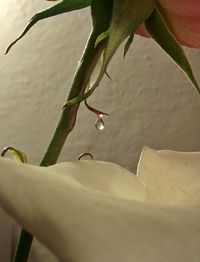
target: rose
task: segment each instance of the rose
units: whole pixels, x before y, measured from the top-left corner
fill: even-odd
[[[169,28],[176,38],[179,43],[187,46],[199,48],[200,46],[200,4],[199,0],[158,0],[159,9],[163,16]],[[147,34],[144,29],[144,27],[142,27],[138,30],[139,34],[147,36]]]
[[[104,262],[124,261],[129,262],[136,261],[140,262],[189,261],[198,262],[200,253],[200,189],[200,179],[199,175],[200,161],[200,153],[193,153],[189,154],[165,151],[160,153],[145,147],[138,166],[137,176],[122,168],[112,163],[93,161],[79,161],[71,163],[63,163],[48,167],[39,167],[28,165],[18,164],[10,160],[0,159],[0,203],[7,212],[12,216],[26,229],[37,237],[51,249],[58,257],[60,261],[91,262],[106,261]]]
[[[107,69],[109,63],[116,51],[125,39],[128,39],[125,45],[124,52],[125,56],[132,42],[134,33],[138,33],[145,36],[151,36],[185,73],[200,94],[200,89],[193,73],[190,65],[182,49],[178,44],[184,44],[193,47],[200,47],[200,5],[198,0],[187,1],[187,0],[123,0],[104,0],[100,1],[96,0],[71,0],[73,1],[64,0],[54,6],[35,15],[31,20],[21,35],[13,42],[9,46],[6,51],[6,54],[14,44],[19,40],[39,21],[46,18],[86,7],[91,5],[91,12],[93,23],[93,35],[96,37],[91,36],[94,42],[90,48],[94,48],[93,57],[89,63],[88,57],[84,59],[90,69],[86,79],[82,82],[85,84],[83,88],[85,92],[87,86],[90,86],[89,90],[84,94],[76,97],[70,98],[64,106],[65,108],[81,102],[87,99],[94,91],[100,83]],[[102,55],[103,59],[101,69],[92,84],[89,83],[96,64]]]

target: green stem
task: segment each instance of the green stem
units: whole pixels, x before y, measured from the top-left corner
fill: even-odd
[[[67,101],[84,94],[86,88],[90,80],[91,75],[102,52],[103,45],[103,41],[95,47],[95,43],[98,36],[105,31],[106,31],[110,23],[111,15],[112,14],[113,0],[93,0],[91,6],[91,12],[93,20],[93,29],[90,35],[88,42],[84,51],[78,67],[73,79],[72,85],[67,98]],[[63,147],[67,137],[72,130],[74,126],[76,121],[76,117],[79,106],[78,104],[65,108],[62,113],[61,117],[54,134],[52,139],[42,160],[40,164],[42,166],[47,166],[55,164],[58,158]],[[33,236],[24,230],[22,230],[14,257],[13,262],[25,262],[27,261],[33,238]]]
[[[95,42],[98,35],[103,32],[97,28],[94,28],[90,36],[82,57],[80,61],[76,72],[74,76],[67,100],[73,99],[75,97],[82,95],[85,91],[88,82],[92,72],[101,52],[101,45],[94,49]],[[79,103],[70,107],[64,109],[62,113],[58,124],[52,139],[42,160],[40,164],[42,166],[47,166],[55,164],[58,158],[63,147],[67,137],[72,130],[74,126],[76,121],[76,117],[79,106]],[[13,260],[13,262],[26,262],[29,254],[33,238],[33,236],[23,229],[22,229],[21,233]]]
[[[28,233],[28,232],[23,229],[22,228],[20,235],[16,248],[16,250],[13,258],[12,261],[17,262],[23,261],[24,262],[28,260],[28,258],[29,254],[33,239],[32,235]]]

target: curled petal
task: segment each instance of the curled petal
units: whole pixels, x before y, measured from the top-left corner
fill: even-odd
[[[163,152],[157,152],[145,147],[139,164],[137,176],[122,168],[112,163],[94,161],[78,161],[70,163],[63,163],[48,167],[38,167],[20,164],[6,159],[0,159],[0,205],[23,226],[37,237],[53,251],[60,261],[90,262],[99,261],[111,262],[132,261],[154,262],[161,261],[186,261],[199,262],[200,250],[200,214],[198,197],[200,190],[200,180],[199,173],[200,153],[187,154],[167,151]]]

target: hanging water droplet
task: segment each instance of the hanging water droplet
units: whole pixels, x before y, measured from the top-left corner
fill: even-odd
[[[103,115],[101,114],[99,114],[97,120],[96,119],[95,125],[96,129],[100,130],[101,132],[105,127],[105,125],[103,121]]]
[[[104,123],[102,119],[98,118],[95,124],[96,129],[100,130],[101,132],[105,127]]]

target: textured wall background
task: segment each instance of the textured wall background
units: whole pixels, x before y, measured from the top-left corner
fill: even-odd
[[[134,171],[143,145],[147,145],[157,149],[169,149],[185,151],[193,151],[200,150],[200,98],[195,90],[180,71],[152,40],[136,37],[132,46],[125,60],[123,60],[122,49],[118,51],[109,67],[109,73],[113,80],[105,79],[90,100],[90,104],[111,114],[110,118],[105,116],[106,129],[102,132],[96,130],[94,126],[96,117],[83,106],[80,109],[75,130],[70,136],[64,149],[60,160],[74,160],[82,152],[90,151],[96,159],[116,162]],[[74,72],[90,30],[89,10],[83,10],[39,22],[30,33],[15,46],[7,56],[0,55],[0,121],[1,125],[0,136],[0,149],[9,144],[16,147],[27,153],[30,163],[38,164],[52,135],[61,111],[62,106]],[[17,37],[33,14],[52,4],[44,1],[20,0],[0,0],[0,22],[1,26],[0,35],[0,52],[3,53],[10,42]],[[187,49],[186,52],[192,64],[199,83],[200,81],[200,50]]]

